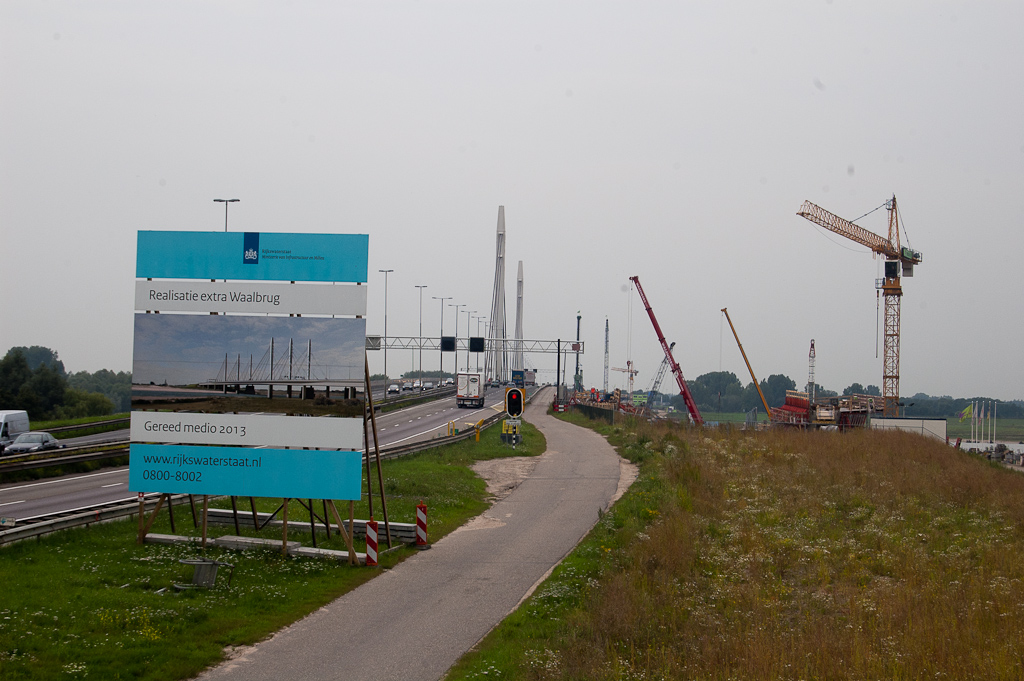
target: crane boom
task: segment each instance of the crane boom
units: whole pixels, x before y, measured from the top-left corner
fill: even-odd
[[[726,308],[722,308],[722,312],[724,313],[732,331],[742,356],[745,362],[755,387],[759,395],[767,415],[771,417],[772,412],[761,389],[740,341],[737,333]]]
[[[671,349],[662,332],[637,276],[629,277],[635,284],[642,301],[655,329],[658,338],[680,390],[690,415],[696,425],[703,425],[703,419],[685,381],[680,367],[673,357]]]
[[[824,209],[809,201],[805,200],[797,214],[798,215],[833,232],[850,239],[867,247],[876,253],[891,259],[897,258],[899,254],[898,247],[894,247],[891,241],[838,216]]]
[[[659,390],[665,374],[669,367],[669,362],[668,357],[664,357],[648,390],[648,400],[649,402],[653,401],[654,394],[658,392]],[[674,348],[675,342],[670,344],[670,349]]]

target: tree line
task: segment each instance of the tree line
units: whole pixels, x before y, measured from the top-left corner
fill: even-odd
[[[745,386],[733,372],[718,371],[706,373],[686,383],[700,411],[733,413],[748,412],[755,408],[763,412],[763,406],[753,382],[748,382]],[[934,397],[919,392],[912,397],[901,397],[901,414],[908,417],[943,418],[957,417],[974,401],[998,402],[998,416],[1005,418],[1024,418],[1024,401],[1005,402],[986,398],[953,398],[948,396]],[[770,407],[774,408],[784,404],[787,390],[796,390],[797,386],[794,380],[782,374],[774,374],[758,382]],[[881,392],[877,385],[863,385],[855,382],[842,391],[842,395],[855,394],[881,396]],[[839,396],[838,392],[816,384],[813,391],[818,399]],[[681,394],[670,397],[673,407],[685,411],[686,407]]]
[[[131,372],[115,372],[103,369],[93,373],[85,371],[68,374],[56,351],[40,346],[12,347],[0,361],[0,408],[25,410],[33,420],[71,419],[130,411]]]

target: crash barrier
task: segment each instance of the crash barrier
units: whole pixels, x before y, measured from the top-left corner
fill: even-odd
[[[52,434],[69,432],[119,425],[127,426],[130,422],[130,417],[112,419],[81,424],[41,429]]]
[[[137,515],[140,504],[135,500],[128,502],[118,502],[76,512],[72,512],[41,520],[29,519],[16,521],[15,526],[9,529],[0,531],[0,546],[70,528],[90,525],[94,523],[109,521]],[[160,495],[155,494],[145,499],[144,505],[147,512],[152,511],[157,505]],[[176,506],[188,503],[188,495],[172,495],[171,502]]]
[[[603,408],[576,403],[572,408],[577,412],[583,414],[593,420],[600,419],[614,425],[616,410],[611,408]]]

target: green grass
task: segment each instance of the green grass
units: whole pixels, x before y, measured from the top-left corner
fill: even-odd
[[[204,554],[197,546],[136,545],[136,519],[63,532],[0,549],[0,679],[184,679],[221,660],[225,646],[251,645],[381,573],[379,569],[351,567],[331,560],[284,557],[277,550],[224,551],[210,547]],[[500,428],[485,430],[480,443],[467,441],[381,464],[391,521],[415,523],[415,505],[422,500],[428,505],[430,541],[435,541],[488,507],[484,482],[467,468],[474,461],[513,455],[537,455],[545,450],[543,435],[525,423],[524,443],[514,451],[500,443]],[[192,569],[178,560],[202,555],[235,564],[230,590],[223,571],[214,590],[175,592],[171,584],[190,582]],[[294,500],[289,507],[289,538],[309,546],[308,516]],[[186,506],[176,508],[177,534],[199,536]],[[382,568],[392,567],[414,552],[399,545],[379,555]],[[335,533],[329,541],[320,533],[318,545],[343,551],[344,543]],[[155,523],[152,532],[171,532],[165,510]],[[210,525],[209,537],[235,533],[233,526]],[[260,510],[275,510],[281,500],[259,499]],[[266,528],[259,536],[280,540],[281,529]],[[367,518],[366,496],[357,504],[356,517]],[[382,520],[373,469],[375,515]],[[341,502],[338,509],[347,517],[348,503]],[[219,500],[221,506],[230,507],[229,500]]]
[[[110,414],[112,415],[84,417],[73,419],[54,420],[44,421],[33,421],[31,424],[33,430],[46,429],[76,425],[87,426],[92,423],[125,418],[129,418],[129,413]]]
[[[1020,679],[1024,673],[1024,476],[917,435],[865,430],[843,434],[777,430],[749,433],[727,428],[708,430],[626,423],[617,428],[593,426],[641,468],[638,481],[540,588],[451,672],[450,679],[918,679],[955,678]]]
[[[33,421],[30,426],[34,430],[42,430],[70,426],[82,426],[73,430],[65,431],[54,434],[57,439],[75,438],[103,432],[125,429],[126,424],[117,424],[98,426],[92,426],[93,423],[126,418],[130,417],[128,413],[122,413],[95,417],[84,417],[73,419],[42,421]]]
[[[998,441],[1024,442],[1024,419],[1008,419],[998,418],[996,422],[996,431],[995,436]],[[969,419],[961,423],[958,418],[948,418],[947,423],[947,435],[951,438],[960,437],[966,439],[971,436],[971,425]],[[986,433],[988,430],[988,425],[986,425]]]

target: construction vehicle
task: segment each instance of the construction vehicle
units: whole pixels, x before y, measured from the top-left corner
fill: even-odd
[[[757,391],[765,410],[766,414],[770,417],[772,412],[762,391],[748,359],[738,337],[737,333],[726,308],[720,309],[724,314],[729,324],[742,356],[745,362],[754,385]]]
[[[691,418],[696,425],[703,425],[703,419],[684,379],[681,369],[672,354],[672,350],[664,336],[637,276],[633,276],[629,279],[633,281],[654,327],[657,336],[676,381]]]
[[[842,236],[868,247],[874,253],[885,257],[884,279],[876,281],[876,288],[881,290],[885,298],[884,320],[883,381],[882,391],[884,416],[889,417],[898,417],[899,396],[900,328],[902,291],[900,276],[912,277],[914,266],[922,261],[922,253],[900,245],[899,222],[896,199],[894,195],[891,200],[883,204],[889,212],[888,239],[882,237],[831,213],[809,201],[805,201],[797,215]]]

